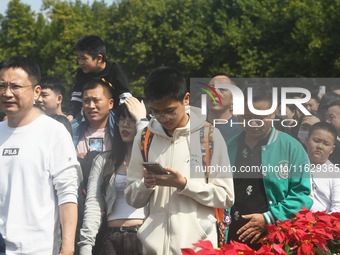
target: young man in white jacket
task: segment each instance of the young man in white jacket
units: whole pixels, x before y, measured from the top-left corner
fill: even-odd
[[[231,174],[227,172],[211,172],[207,182],[205,171],[194,172],[194,168],[189,166],[202,166],[202,153],[200,143],[200,129],[205,123],[205,116],[201,116],[198,109],[188,109],[190,96],[183,76],[173,68],[161,67],[150,73],[144,85],[144,95],[149,102],[153,117],[150,122],[148,129],[154,134],[148,151],[148,162],[157,162],[164,167],[169,174],[165,175],[157,175],[145,169],[142,164],[144,160],[141,151],[141,132],[137,133],[132,150],[132,157],[129,165],[128,180],[128,186],[124,192],[128,203],[136,208],[143,207],[149,204],[149,214],[144,223],[138,231],[138,236],[144,247],[144,253],[149,255],[156,254],[181,254],[181,248],[193,248],[192,244],[202,239],[209,240],[217,247],[217,233],[215,224],[208,219],[209,214],[214,215],[214,208],[230,208],[234,200],[234,192]],[[229,162],[226,144],[218,130],[214,129],[213,133],[214,139],[210,166],[228,166]]]

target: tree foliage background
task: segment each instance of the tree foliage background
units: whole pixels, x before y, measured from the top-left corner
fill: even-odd
[[[18,54],[32,57],[37,60],[41,67],[43,75],[53,75],[64,79],[67,88],[71,88],[77,65],[75,56],[72,50],[73,44],[84,34],[96,34],[106,42],[109,59],[121,63],[128,76],[132,92],[138,96],[142,95],[142,84],[148,73],[155,68],[162,65],[170,65],[179,69],[188,77],[208,77],[214,73],[223,71],[235,77],[337,77],[340,73],[340,24],[338,16],[340,12],[340,0],[179,0],[124,0],[108,5],[103,1],[97,1],[90,5],[77,1],[43,0],[42,12],[34,13],[29,6],[18,0],[10,0],[5,15],[0,16],[0,60]]]

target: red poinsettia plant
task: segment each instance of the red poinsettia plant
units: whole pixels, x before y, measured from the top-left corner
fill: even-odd
[[[261,255],[329,255],[340,254],[340,213],[327,214],[324,212],[312,212],[306,209],[302,209],[292,220],[278,221],[276,225],[268,225],[268,234],[261,240],[262,246],[259,250],[255,251],[245,244],[233,241],[218,249],[214,248],[210,241],[199,241],[193,245],[202,249],[198,251],[188,248],[182,249],[182,255],[189,255],[197,254],[202,255],[254,255],[252,254]]]

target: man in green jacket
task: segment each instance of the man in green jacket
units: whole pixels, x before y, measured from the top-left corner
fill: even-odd
[[[228,150],[231,164],[236,169],[234,175],[235,202],[231,210],[232,222],[230,226],[228,236],[229,240],[239,241],[247,244],[255,250],[262,246],[257,242],[266,233],[266,224],[275,224],[276,220],[284,220],[293,218],[296,213],[303,208],[310,208],[312,204],[310,178],[308,166],[308,156],[300,143],[288,134],[276,130],[273,126],[275,116],[274,112],[265,116],[254,115],[245,104],[245,114],[239,117],[239,124],[243,123],[243,132],[228,142]],[[269,110],[272,105],[272,88],[266,85],[257,84],[253,88],[253,107],[258,110]]]

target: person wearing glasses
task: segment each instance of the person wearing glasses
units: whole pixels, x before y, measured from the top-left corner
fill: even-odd
[[[217,231],[215,222],[210,221],[208,217],[215,215],[214,208],[230,208],[233,203],[234,194],[231,175],[227,172],[211,172],[209,177],[204,170],[194,173],[190,167],[195,165],[201,170],[203,165],[202,152],[200,144],[200,130],[206,123],[206,117],[200,114],[200,109],[189,106],[189,94],[184,77],[176,69],[169,67],[160,67],[149,74],[144,85],[144,94],[153,116],[147,128],[154,134],[148,150],[148,162],[158,162],[169,174],[160,175],[144,169],[143,164],[144,160],[141,151],[142,131],[138,132],[134,141],[128,174],[128,185],[125,191],[127,203],[136,208],[142,208],[149,205],[149,213],[144,222],[138,231],[138,236],[143,245],[144,254],[153,255],[160,254],[164,255],[181,253],[181,248],[194,248],[192,244],[202,239],[210,240],[217,248]],[[226,145],[221,134],[217,129],[213,129],[214,142],[210,166],[228,166],[229,162]]]
[[[82,176],[70,135],[61,123],[47,116],[37,107],[32,104],[39,97],[41,89],[39,84],[40,80],[40,70],[37,64],[30,59],[16,55],[5,60],[0,65],[0,107],[6,114],[8,119],[0,124],[0,232],[5,240],[7,254],[31,254],[40,255],[51,254],[70,255],[74,253],[75,245],[75,236],[77,220],[77,197],[78,183]],[[62,231],[61,242],[61,249],[58,242],[60,238],[59,234],[60,222]]]
[[[135,255],[142,254],[142,245],[137,236],[137,231],[143,222],[145,215],[144,208],[135,209],[127,204],[124,196],[127,180],[128,165],[130,161],[133,141],[137,132],[137,127],[136,112],[141,112],[145,117],[146,111],[144,105],[134,98],[126,104],[119,105],[116,111],[116,120],[117,128],[115,128],[112,143],[112,151],[100,154],[94,161],[89,178],[84,217],[83,224],[80,233],[80,255],[92,255],[93,246],[97,243],[100,255],[105,255],[118,254],[122,255],[135,254]],[[96,236],[99,230],[101,224],[105,225],[104,238],[102,242],[96,240]],[[144,125],[139,125],[138,129],[142,129],[148,122],[144,122]],[[131,107],[133,103],[135,106]],[[130,113],[129,109],[132,109]]]

